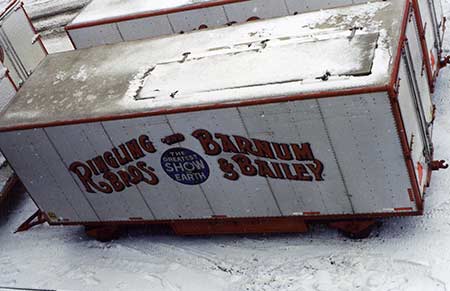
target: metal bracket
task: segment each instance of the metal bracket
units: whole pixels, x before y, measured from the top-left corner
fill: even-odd
[[[398,102],[398,96],[400,88],[401,78],[399,77],[395,82],[393,85],[393,89],[395,94],[396,95],[394,100],[397,102]]]
[[[38,210],[24,222],[20,225],[14,233],[26,231],[33,227],[37,225],[43,224],[43,223],[47,222],[47,220],[45,214],[40,210]]]
[[[439,64],[440,68],[443,68],[447,66],[450,62],[450,56],[445,56],[444,58],[440,60]]]
[[[416,135],[412,134],[411,135],[409,146],[409,154],[410,156],[413,150],[414,140],[415,136]]]
[[[437,108],[435,104],[433,104],[432,111],[432,119],[430,123],[430,125],[434,124],[434,120],[435,122]]]
[[[424,76],[426,68],[426,63],[424,59],[422,62],[421,72],[421,76]]]
[[[39,40],[41,37],[42,36],[38,33],[34,35],[32,39],[31,43],[34,44],[38,41],[39,41]]]
[[[435,160],[430,162],[430,167],[432,171],[437,171],[441,169],[447,169],[449,166],[446,162],[445,160]]]
[[[445,34],[446,29],[446,25],[447,19],[446,17],[443,17],[442,26],[442,30]]]

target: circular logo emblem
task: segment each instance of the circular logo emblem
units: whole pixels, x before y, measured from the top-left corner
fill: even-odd
[[[208,179],[210,172],[209,167],[205,160],[200,155],[193,151],[185,148],[177,147],[179,148],[172,148],[164,152],[161,158],[161,166],[169,177],[178,182],[187,185],[197,185],[203,183]]]

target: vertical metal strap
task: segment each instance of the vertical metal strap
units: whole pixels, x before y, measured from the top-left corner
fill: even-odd
[[[426,121],[423,105],[421,98],[420,92],[416,77],[416,73],[412,64],[412,57],[409,46],[409,44],[406,40],[402,53],[403,59],[404,59],[408,77],[408,79],[413,97],[414,103],[420,124],[421,129],[420,133],[425,147],[425,157],[428,161],[431,160],[432,145],[431,140],[428,129],[428,124]]]
[[[436,7],[435,6],[434,0],[427,0],[431,14],[433,29],[433,33],[436,39],[434,44],[437,49],[439,50],[440,49],[442,45],[440,36],[439,25],[437,19]]]

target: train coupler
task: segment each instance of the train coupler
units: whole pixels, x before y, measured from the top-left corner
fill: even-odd
[[[430,166],[432,171],[437,171],[441,169],[447,169],[449,166],[446,162],[445,160],[435,160],[430,162]]]
[[[449,64],[450,64],[450,56],[446,56],[440,60],[439,64],[440,68],[444,68],[445,67]]]

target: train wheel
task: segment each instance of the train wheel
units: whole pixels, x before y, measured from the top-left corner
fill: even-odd
[[[88,236],[97,240],[101,242],[108,242],[112,240],[115,240],[119,238],[121,233],[121,230],[119,226],[85,226],[85,231],[87,235]]]

